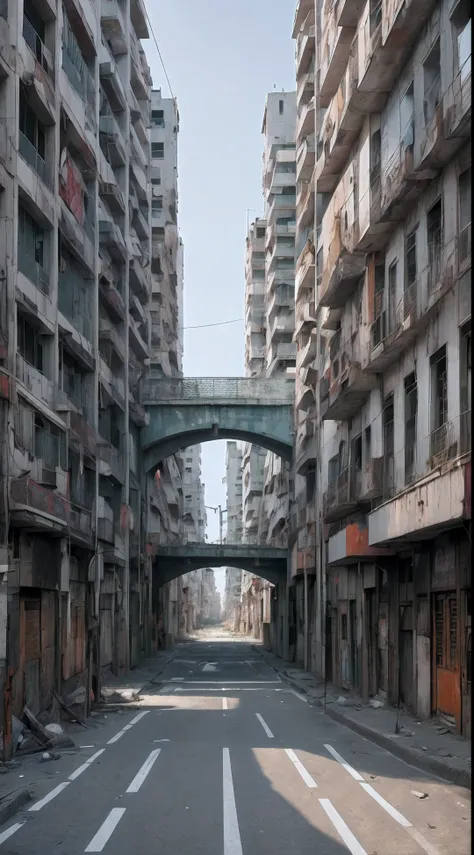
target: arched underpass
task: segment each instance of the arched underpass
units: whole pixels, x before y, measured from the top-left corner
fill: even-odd
[[[232,567],[248,571],[276,585],[287,578],[288,553],[287,549],[247,544],[205,544],[189,543],[184,545],[174,546],[157,545],[154,552],[153,565],[153,582],[159,586],[166,584],[184,574],[203,568]]]
[[[204,443],[221,439],[231,439],[245,441],[258,445],[280,456],[287,461],[291,461],[293,450],[293,412],[294,382],[289,379],[215,378],[149,378],[145,384],[143,401],[148,415],[148,425],[143,429],[141,438],[144,464],[146,471],[154,471],[162,460],[191,445]]]

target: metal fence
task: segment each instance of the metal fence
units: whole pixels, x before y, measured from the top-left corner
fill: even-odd
[[[169,401],[203,401],[207,399],[216,400],[242,402],[249,400],[262,401],[271,404],[292,404],[294,396],[294,381],[286,379],[261,379],[223,377],[211,378],[153,378],[153,371],[151,378],[144,383],[144,401],[162,403]]]

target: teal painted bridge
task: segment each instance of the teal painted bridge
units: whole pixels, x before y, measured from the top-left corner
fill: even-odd
[[[251,378],[165,378],[152,376],[144,382],[143,402],[148,414],[148,424],[142,431],[142,450],[146,471],[154,471],[163,459],[189,446],[219,439],[231,439],[251,442],[275,453],[288,461],[292,459],[293,445],[293,417],[294,381],[286,378],[255,379]]]
[[[189,543],[177,546],[157,545],[154,550],[153,569],[154,584],[161,586],[186,573],[199,569],[226,566],[250,571],[274,584],[284,580],[287,574],[288,549],[278,548],[248,544],[210,544]]]

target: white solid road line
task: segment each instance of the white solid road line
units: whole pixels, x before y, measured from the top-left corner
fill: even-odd
[[[8,839],[21,828],[22,828],[25,822],[16,823],[12,826],[0,834],[0,845]]]
[[[228,708],[228,701],[227,697],[223,697],[222,700],[222,708],[223,710],[227,710]]]
[[[337,761],[354,779],[360,782],[364,781],[363,777],[341,757],[341,756],[332,746],[328,744],[323,744],[326,749]]]
[[[131,783],[125,793],[137,793],[139,790],[154,764],[162,749],[156,749],[151,752],[149,756]]]
[[[362,782],[361,785],[364,790],[388,813],[392,816],[392,818],[402,826],[406,828],[412,825],[406,818],[389,803],[368,783]]]
[[[287,755],[306,784],[310,788],[317,788],[317,784],[301,762],[295,753],[292,749],[284,749]]]
[[[29,812],[36,812],[40,810],[62,792],[65,788],[69,786],[69,782],[64,782],[60,784],[42,799],[34,804],[29,808]]]
[[[130,723],[126,725],[106,743],[108,745],[113,744],[119,740],[124,734],[126,732],[132,728],[132,726],[139,722],[143,717],[149,713],[149,709],[145,711],[140,713],[132,719]]]
[[[224,855],[243,855],[236,807],[229,748],[223,748],[223,820],[224,842]]]
[[[97,853],[102,852],[105,846],[126,810],[125,808],[113,808],[106,819],[88,846],[85,850],[86,853]]]
[[[72,781],[79,777],[102,753],[104,753],[105,749],[101,749],[93,755],[82,765],[71,774],[67,780]]]
[[[343,841],[351,853],[351,855],[367,855],[367,853],[359,843],[329,799],[318,799],[321,805]]]
[[[256,713],[256,716],[263,728],[269,738],[274,738],[274,735],[264,720],[262,716],[258,713]]]

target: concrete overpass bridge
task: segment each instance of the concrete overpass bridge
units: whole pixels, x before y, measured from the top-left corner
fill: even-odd
[[[231,439],[251,442],[275,453],[290,462],[293,451],[293,418],[294,380],[285,378],[256,379],[252,378],[165,378],[152,376],[144,382],[143,402],[149,417],[148,425],[142,430],[142,450],[146,471],[154,471],[161,460],[189,446],[219,439]]]
[[[275,584],[285,580],[287,573],[288,549],[246,544],[207,544],[189,543],[176,546],[157,545],[153,562],[153,583],[161,586],[186,573],[199,569],[226,566],[247,570]]]

